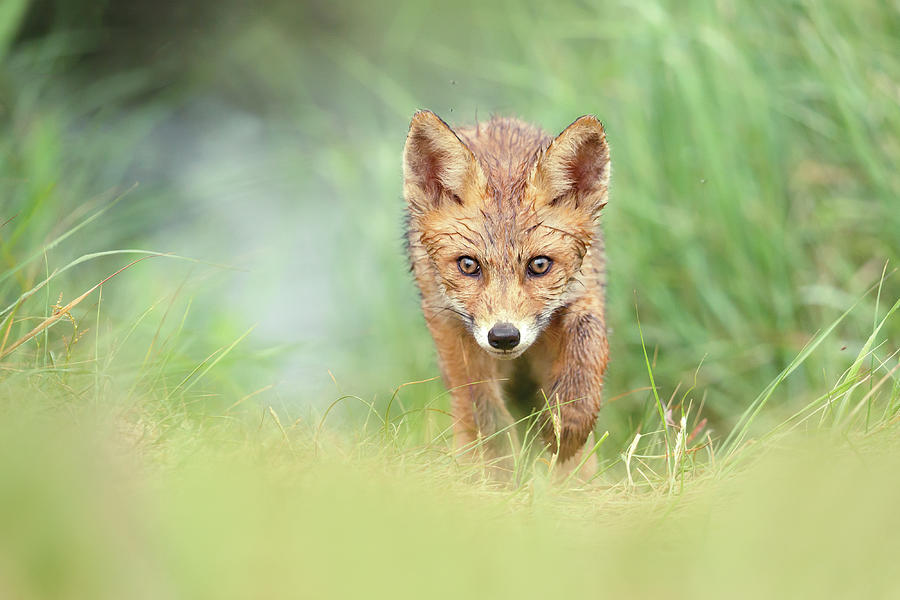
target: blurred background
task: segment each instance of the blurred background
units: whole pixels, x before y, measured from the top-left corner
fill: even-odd
[[[858,301],[834,334],[784,387],[769,418],[774,421],[834,385],[900,291],[894,269],[900,254],[900,11],[896,2],[739,1],[458,2],[228,1],[3,0],[0,6],[0,224],[0,256],[8,273],[0,283],[4,307],[55,270],[84,255],[121,248],[169,252],[192,259],[152,258],[126,270],[73,312],[73,320],[113,351],[102,367],[111,384],[136,369],[164,327],[176,330],[160,381],[141,384],[175,386],[205,358],[255,327],[192,391],[198,401],[232,403],[256,391],[286,414],[301,418],[347,393],[372,401],[382,410],[398,385],[439,375],[403,249],[400,155],[411,114],[428,107],[453,125],[516,114],[555,135],[582,113],[596,114],[606,125],[614,163],[612,198],[604,216],[610,267],[609,304],[612,351],[605,408],[598,427],[624,439],[650,405],[637,317],[663,398],[696,385],[693,397],[713,424],[725,427],[812,338]],[[85,260],[39,291],[45,307],[77,296],[134,257],[117,254]],[[69,351],[79,338],[68,323],[33,341],[51,357]],[[403,389],[404,406],[448,405],[439,381]],[[113,201],[113,207],[48,250],[44,246]],[[14,321],[11,340],[35,324],[23,317]],[[896,318],[883,333],[897,340]],[[887,273],[881,289],[865,295]]]
[[[670,0],[388,2],[265,0],[0,0],[0,598],[506,597],[898,597],[896,563],[900,467],[900,319],[885,317],[900,295],[900,3],[896,0]],[[612,357],[598,429],[601,472],[589,486],[550,486],[545,459],[521,453],[512,485],[501,489],[448,452],[449,401],[440,381],[398,387],[439,375],[402,243],[401,153],[411,114],[427,107],[454,125],[514,114],[555,134],[583,113],[597,114],[607,128],[613,159],[612,197],[603,215],[607,239]],[[663,402],[693,403],[688,426],[666,426],[649,390],[648,361]],[[828,337],[779,385],[778,374],[847,311]],[[148,255],[84,296],[105,277]]]

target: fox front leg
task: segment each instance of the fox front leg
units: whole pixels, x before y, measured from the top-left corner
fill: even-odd
[[[451,410],[453,421],[454,447],[461,456],[472,456],[483,455],[489,464],[495,463],[505,468],[511,468],[511,457],[518,444],[513,418],[505,405],[499,378],[499,368],[496,360],[486,355],[458,324],[437,317],[427,321],[438,351],[439,360],[445,383],[451,395]]]
[[[454,422],[454,445],[459,453],[466,454],[482,455],[489,464],[495,463],[505,469],[511,466],[510,460],[518,444],[513,418],[503,402],[498,382],[477,380],[454,387],[452,394],[452,411]]]
[[[558,455],[558,460],[563,463],[577,455],[586,442],[593,429],[600,408],[603,379],[608,360],[608,345],[604,323],[594,313],[565,314],[559,324],[561,331],[559,335],[548,383],[544,388],[547,404],[541,416],[541,431],[544,441],[551,452]]]

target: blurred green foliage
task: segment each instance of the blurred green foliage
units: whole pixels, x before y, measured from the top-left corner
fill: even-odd
[[[892,569],[900,543],[890,532],[900,525],[898,511],[900,454],[895,427],[849,447],[834,435],[780,444],[742,470],[738,476],[688,477],[683,494],[650,489],[637,494],[626,481],[578,492],[556,489],[539,479],[518,494],[460,483],[458,476],[419,456],[393,452],[360,459],[352,446],[328,443],[318,448],[296,430],[284,437],[272,422],[218,422],[204,432],[185,431],[169,435],[163,444],[143,435],[146,426],[80,406],[49,412],[28,401],[4,402],[0,430],[0,597],[24,600],[43,598],[419,598],[658,597],[677,598],[844,597],[893,598],[900,590]]]

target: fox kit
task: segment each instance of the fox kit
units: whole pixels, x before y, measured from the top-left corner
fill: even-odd
[[[520,120],[496,117],[472,127],[452,128],[430,111],[420,111],[413,116],[404,151],[404,192],[408,214],[408,243],[412,270],[421,293],[423,314],[435,343],[444,380],[451,393],[455,447],[465,450],[484,440],[483,450],[496,460],[510,454],[509,440],[515,438],[512,416],[504,398],[505,388],[530,389],[530,402],[539,410],[537,429],[550,452],[569,466],[576,460],[593,429],[601,403],[603,376],[609,359],[604,302],[605,260],[598,215],[607,202],[610,167],[609,152],[602,124],[593,116],[580,117],[555,138]]]

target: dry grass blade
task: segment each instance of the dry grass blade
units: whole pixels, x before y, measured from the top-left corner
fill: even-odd
[[[144,256],[129,263],[108,276],[102,280],[78,297],[73,300],[68,304],[55,311],[52,315],[43,321],[25,335],[17,340],[10,346],[0,352],[0,361],[28,341],[45,330],[67,314],[76,306],[92,293],[115,276],[136,264],[152,256]]]
[[[15,315],[18,309],[21,304],[21,300],[9,314],[6,318],[6,323],[4,328],[4,332],[2,342],[0,342],[0,356],[2,356],[8,340],[9,336],[14,320]]]
[[[0,228],[4,227],[12,221],[19,215],[15,214],[7,219],[1,223],[0,224]]]
[[[162,256],[198,264],[202,264],[222,269],[237,270],[233,267],[223,264],[209,262],[178,255],[167,252],[158,252],[139,249],[121,249],[91,253],[83,255],[64,266],[55,270],[39,283],[20,295],[17,300],[0,310],[1,317],[29,298],[63,273],[85,262],[113,255],[136,254],[151,256]]]
[[[625,463],[628,486],[629,489],[634,489],[635,485],[632,475],[631,466],[631,462],[637,448],[639,442],[642,436],[639,432],[636,432],[633,440],[628,449],[625,459]]]

